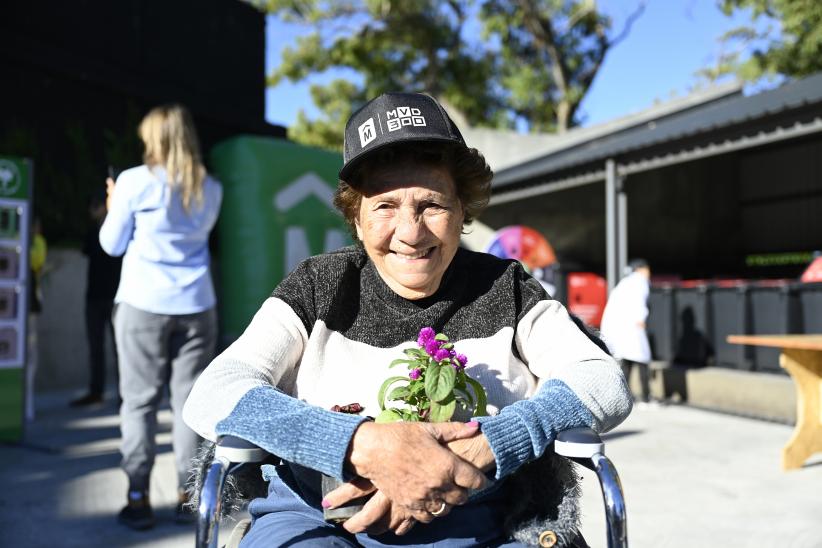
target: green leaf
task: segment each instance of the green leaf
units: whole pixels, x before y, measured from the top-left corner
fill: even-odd
[[[472,416],[487,416],[487,398],[485,390],[479,382],[472,378],[466,375],[466,382],[471,385],[472,388],[477,399],[477,403]]]
[[[456,409],[456,401],[453,394],[441,402],[431,402],[430,412],[428,418],[429,422],[445,422],[451,419]]]
[[[389,369],[390,367],[394,367],[396,365],[405,364],[410,365],[416,363],[414,360],[409,360],[403,359],[399,358],[401,359],[396,359],[392,361],[389,365]]]
[[[435,336],[435,340],[440,341],[445,341],[447,342],[449,340],[447,336],[444,334],[440,333]]]
[[[469,408],[473,410],[474,406],[474,399],[469,390],[458,388],[455,388],[455,392],[461,395],[466,402]]]
[[[435,362],[426,370],[425,385],[425,391],[428,397],[434,402],[438,402],[443,400],[452,394],[456,378],[456,373],[453,367],[449,365],[441,365]]]
[[[410,389],[406,386],[398,386],[392,390],[389,394],[387,399],[392,401],[403,400],[410,395]]]
[[[420,422],[421,420],[419,416],[416,412],[412,411],[404,410],[406,411],[402,411],[402,416],[404,421],[409,422]]]
[[[407,381],[409,377],[401,376],[393,376],[385,380],[381,386],[378,392],[378,402],[381,409],[385,411],[385,394],[387,390],[390,386],[396,382],[401,381]]]
[[[426,356],[426,353],[422,350],[418,348],[407,348],[409,349],[404,349],[403,352],[407,355],[411,357],[422,357]]]
[[[397,422],[403,420],[401,412],[395,409],[384,409],[375,419],[375,423],[386,423]]]

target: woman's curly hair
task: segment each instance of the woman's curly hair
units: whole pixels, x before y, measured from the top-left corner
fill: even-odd
[[[463,224],[467,225],[477,218],[487,206],[490,198],[492,172],[481,153],[476,149],[456,145],[428,142],[404,143],[387,147],[376,152],[361,163],[351,174],[348,181],[340,179],[334,198],[334,204],[343,215],[356,241],[355,221],[358,215],[363,194],[358,190],[365,186],[371,173],[382,167],[407,163],[446,167],[456,184],[457,195],[465,211]]]

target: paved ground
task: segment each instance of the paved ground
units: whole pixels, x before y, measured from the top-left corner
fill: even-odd
[[[608,438],[607,451],[619,470],[626,494],[631,545],[638,548],[783,546],[797,548],[822,548],[822,454],[800,470],[784,474],[780,469],[780,449],[789,436],[792,427],[676,406],[670,406],[653,411],[637,411]],[[19,547],[190,547],[193,541],[193,530],[172,523],[175,490],[169,431],[170,416],[167,410],[161,414],[160,456],[153,476],[151,496],[160,522],[153,531],[137,533],[117,525],[115,515],[123,503],[126,482],[118,467],[118,423],[113,405],[93,410],[71,410],[65,405],[71,394],[54,394],[39,398],[39,416],[29,431],[26,446],[0,446],[0,545]],[[585,470],[583,510],[585,518],[583,530],[592,548],[605,547],[604,516],[595,477]]]
[[[26,434],[27,443],[20,447],[0,446],[0,485],[4,486],[0,496],[0,545],[12,547],[128,547],[151,546],[172,548],[193,546],[193,528],[178,525],[173,522],[173,511],[176,500],[176,480],[170,442],[171,414],[167,409],[160,414],[160,433],[157,439],[159,455],[152,477],[150,496],[158,519],[158,526],[149,532],[134,532],[116,523],[116,515],[125,503],[127,482],[119,467],[119,423],[114,403],[92,410],[75,410],[66,406],[72,394],[52,394],[38,398],[38,416]]]
[[[789,426],[679,406],[668,406],[657,410],[635,410],[626,422],[606,436],[606,453],[616,465],[625,491],[629,538],[633,547],[731,547],[735,548],[769,546],[800,548],[822,548],[822,454],[815,455],[801,470],[782,472],[780,466],[780,450],[794,429]],[[583,531],[592,547],[605,546],[604,513],[595,474],[584,470]]]

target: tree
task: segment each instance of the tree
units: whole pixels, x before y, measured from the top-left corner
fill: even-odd
[[[612,18],[598,11],[595,0],[570,1],[564,0],[487,0],[482,3],[481,15],[487,36],[497,36],[501,45],[500,82],[505,91],[505,104],[514,114],[527,122],[532,131],[556,131],[562,133],[574,124],[578,107],[589,89],[609,50],[628,36],[633,23],[644,11],[644,1],[640,2],[619,33],[615,35],[611,32]]]
[[[488,84],[492,77],[492,61],[484,51],[474,48],[463,37],[463,28],[467,21],[466,2],[455,0],[444,2],[433,0],[379,0],[324,2],[317,0],[271,0],[264,3],[265,9],[285,20],[312,25],[314,32],[297,40],[296,47],[285,49],[280,64],[268,80],[272,86],[284,79],[299,81],[333,67],[354,69],[355,77],[349,80],[337,79],[325,85],[311,85],[312,100],[325,117],[312,121],[302,111],[289,133],[292,139],[311,145],[340,149],[344,123],[351,113],[368,99],[386,91],[427,91],[459,113],[471,124],[497,126],[501,118],[499,109]]]
[[[459,122],[481,127],[512,128],[522,124],[532,131],[564,131],[575,122],[575,114],[610,48],[626,36],[630,26],[644,8],[644,4],[629,18],[622,33],[614,37],[610,32],[611,19],[598,11],[594,0],[444,0],[350,0],[324,2],[320,0],[259,0],[254,3],[284,20],[311,26],[314,32],[298,39],[295,47],[284,49],[281,63],[268,80],[274,86],[284,79],[295,82],[331,68],[351,68],[353,77],[310,86],[310,93],[322,116],[314,121],[301,111],[288,134],[294,141],[341,150],[343,126],[349,115],[368,99],[389,90],[427,91],[443,102]],[[482,40],[477,39],[478,29],[482,29]]]
[[[750,24],[732,29],[719,38],[724,50],[714,66],[703,70],[699,73],[711,81],[728,74],[734,74],[747,81],[755,81],[768,76],[781,75],[791,77],[802,77],[822,70],[822,4],[817,0],[721,0],[720,7],[726,15],[745,10],[750,11]]]

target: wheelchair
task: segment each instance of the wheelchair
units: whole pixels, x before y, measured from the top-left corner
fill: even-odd
[[[628,547],[626,512],[622,488],[616,469],[604,452],[604,444],[598,434],[587,428],[577,428],[559,432],[553,446],[554,452],[595,472],[601,487],[605,509],[608,548],[624,548]],[[218,441],[211,462],[205,464],[204,473],[197,511],[196,548],[217,548],[224,489],[228,476],[238,471],[242,467],[261,463],[271,456],[265,451],[242,439],[227,435]],[[226,548],[235,548],[251,524],[247,519],[237,524],[226,544]],[[549,539],[543,546],[552,546]]]

